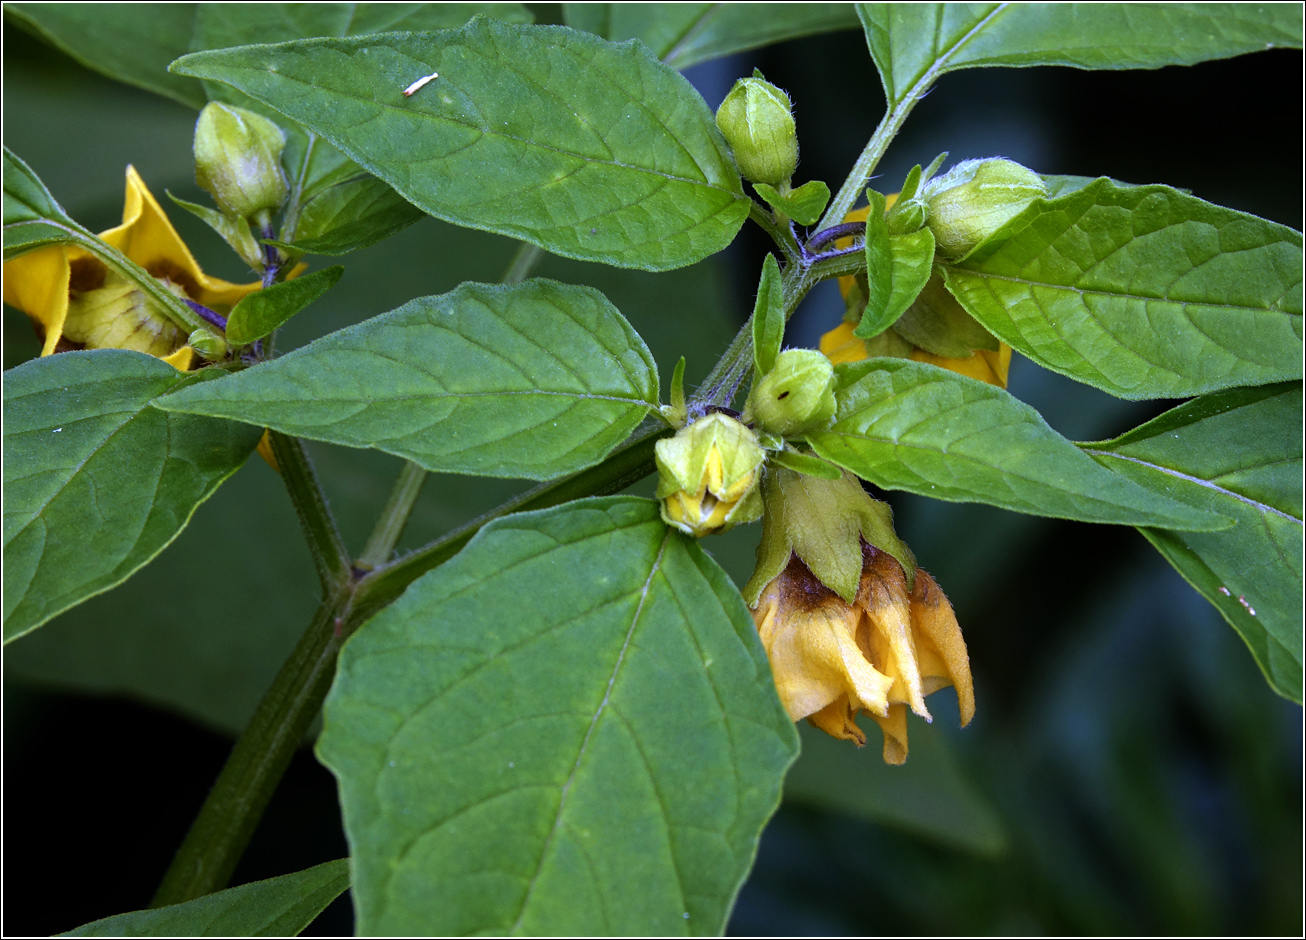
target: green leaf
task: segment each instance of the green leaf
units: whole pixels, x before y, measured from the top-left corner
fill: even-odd
[[[1118,187],[1105,178],[1056,200],[1037,200],[956,264],[944,267],[947,286],[966,310],[993,334],[1039,364],[1125,399],[1180,397],[1237,385],[1253,385],[1302,376],[1302,235],[1287,227],[1205,202],[1163,186]]]
[[[149,407],[158,396],[208,377],[181,373],[160,360],[134,352],[103,350],[65,353],[28,362],[6,373],[4,405],[4,642],[29,632],[64,610],[119,584],[157,555],[182,530],[199,504],[242,464],[257,442],[259,431],[223,421],[165,414]]]
[[[941,74],[969,67],[1062,65],[1085,69],[1148,69],[1171,65],[1186,65],[1278,47],[1301,48],[1302,23],[1299,9],[1287,4],[910,3],[864,3],[857,6],[890,106],[921,96]]]
[[[201,220],[217,233],[250,267],[259,270],[264,262],[262,250],[255,239],[247,218],[228,216],[213,208],[183,200],[168,191],[167,196],[173,203]]]
[[[887,243],[887,257],[879,250],[875,251],[877,265],[888,261],[887,271],[870,276],[867,281],[870,291],[865,311],[853,335],[870,340],[898,322],[923,292],[931,278],[935,247],[935,240],[930,228],[895,236],[889,235],[882,212],[875,224],[877,240]],[[872,253],[868,247],[868,263]]]
[[[883,318],[872,304],[877,302],[882,309],[892,291],[893,251],[885,218],[886,198],[878,192],[867,189],[868,211],[865,225],[864,244],[868,291],[866,307],[862,319],[854,330],[854,335],[862,335],[863,328],[862,323],[867,322],[866,330],[872,330],[861,338],[871,338],[880,333],[890,324],[877,325]]]
[[[282,238],[292,238],[294,251],[339,256],[386,238],[419,219],[423,214],[311,131],[290,124],[284,157],[292,187]],[[478,13],[512,22],[531,23],[532,15],[519,4],[327,4],[253,3],[249,4],[202,4],[197,17],[191,51],[323,37],[339,37],[395,30],[426,30],[460,27]],[[210,97],[266,112],[261,104],[225,86],[205,82]],[[273,112],[267,115],[285,126],[285,118]]]
[[[752,319],[755,370],[760,377],[771,371],[782,346],[785,326],[785,315],[782,279],[778,264],[773,255],[768,254],[764,262]]]
[[[999,350],[999,342],[964,309],[947,289],[941,272],[929,276],[918,296],[914,298],[907,310],[893,324],[894,332],[913,345],[937,356],[959,358],[971,356],[976,350]]]
[[[1186,529],[1215,529],[1230,524],[1225,517],[1201,510],[1120,478],[1101,467],[1050,428],[1037,412],[997,387],[930,365],[897,359],[876,359],[836,367],[838,411],[831,428],[806,435],[815,452],[878,486],[953,501],[980,502],[1030,514],[1093,522],[1164,526]]]
[[[1198,591],[1215,605],[1248,645],[1269,682],[1278,694],[1302,702],[1303,635],[1302,602],[1303,588],[1302,391],[1299,382],[1253,388],[1232,389],[1192,400],[1109,442],[1080,445],[1105,466],[1140,484],[1237,520],[1233,527],[1219,532],[1181,532],[1144,528],[1143,533]]]
[[[191,331],[203,325],[203,321],[178,297],[136,263],[68,217],[43,184],[25,163],[5,147],[3,157],[4,198],[3,202],[4,256],[5,261],[40,247],[56,244],[73,244],[95,256],[107,266],[136,285],[141,291],[162,308],[173,321]]]
[[[76,237],[90,236],[70,218],[31,169],[7,148],[3,150],[3,256],[6,261],[18,255],[42,246],[70,242]]]
[[[792,190],[788,195],[783,195],[774,187],[764,183],[753,183],[754,188],[768,205],[791,218],[800,225],[809,226],[817,224],[830,198],[830,192],[827,185],[820,181],[810,181]]]
[[[567,25],[616,41],[636,38],[645,42],[659,58],[678,69],[730,54],[803,36],[857,27],[855,15],[848,4],[820,3],[571,3],[563,5]]]
[[[245,296],[233,307],[227,321],[226,334],[227,340],[236,345],[245,345],[267,336],[333,287],[344,273],[343,266],[335,265],[313,273],[268,287]]]
[[[368,246],[393,235],[424,217],[424,213],[407,202],[386,183],[360,171],[359,176],[322,188],[304,207],[299,217],[294,241],[290,243],[269,240],[272,244],[306,254],[340,256]]]
[[[317,40],[192,54],[173,64],[177,71],[228,83],[321,135],[425,212],[458,224],[517,237],[564,256],[647,270],[665,270],[693,263],[726,247],[743,223],[750,203],[709,109],[689,83],[637,44],[619,46],[560,27],[520,27],[479,18],[458,31]],[[438,72],[442,76],[407,99],[401,92],[416,78]]]
[[[333,901],[350,887],[349,859],[339,859],[301,871],[227,889],[184,903],[112,916],[89,923],[59,936],[197,937],[228,937],[297,936]]]
[[[723,930],[730,905],[753,860],[760,830],[777,805],[783,774],[796,755],[797,737],[773,690],[770,667],[738,590],[696,543],[663,525],[654,501],[617,496],[571,503],[549,511],[511,516],[486,527],[456,558],[415,582],[397,602],[362,626],[343,648],[317,753],[340,780],[343,814],[353,854],[358,933],[386,935],[716,935]]]
[[[201,387],[184,390],[158,403],[164,409],[230,418],[308,438],[357,447],[373,447],[415,461],[429,470],[536,479],[549,479],[596,463],[616,447],[658,402],[657,368],[642,340],[603,295],[592,289],[538,279],[511,286],[466,283],[448,294],[416,299],[384,315],[322,338],[287,355]]]
[[[11,3],[5,5],[5,12],[27,29],[89,68],[109,77],[167,97],[194,108],[201,108],[206,101],[200,82],[167,72],[169,63],[188,51],[197,7],[196,3],[170,3],[153,5],[146,16],[136,4],[92,3]]]

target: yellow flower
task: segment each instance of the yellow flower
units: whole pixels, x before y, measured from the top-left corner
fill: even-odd
[[[75,348],[126,348],[152,354],[185,372],[195,364],[194,350],[186,345],[187,333],[160,314],[152,312],[133,284],[117,275],[87,251],[72,245],[55,245],[33,251],[4,263],[4,301],[29,315],[43,339],[42,356]],[[238,285],[205,275],[134,168],[128,165],[122,223],[98,236],[179,294],[223,314],[240,299],[260,287],[260,282]]]
[[[912,346],[907,356],[912,360],[935,365],[1003,388],[1007,385],[1012,348],[1001,342],[997,350],[978,350],[969,357],[954,358],[938,356],[920,348]],[[845,322],[821,336],[819,349],[835,364],[860,361],[871,357],[865,341],[853,335],[855,324]],[[865,221],[870,210],[866,205],[847,214],[845,222]],[[845,299],[854,287],[855,280],[852,276],[839,277],[839,288]],[[836,240],[836,247],[850,247],[853,240],[849,238]],[[886,211],[894,205],[897,194],[886,196]]]
[[[854,720],[861,711],[871,715],[884,733],[883,758],[889,764],[902,764],[908,755],[906,709],[931,720],[923,698],[947,685],[956,687],[962,726],[968,724],[974,714],[974,696],[967,651],[951,605],[931,575],[917,567],[914,589],[909,592],[902,567],[892,556],[863,542],[863,570],[856,597],[851,605],[827,588],[795,554],[784,571],[764,589],[753,612],[762,643],[768,653],[778,694],[792,720],[805,719],[835,737],[864,745],[865,736]]]

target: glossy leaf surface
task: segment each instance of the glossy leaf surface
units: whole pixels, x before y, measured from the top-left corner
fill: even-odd
[[[1229,525],[1225,517],[1192,508],[1157,491],[1134,485],[1104,470],[1048,426],[1038,413],[1000,388],[929,365],[898,359],[876,359],[836,367],[838,411],[831,428],[806,435],[815,452],[877,485],[947,500],[981,502],[1031,514],[1095,522],[1164,525],[1205,529]]]
[[[82,926],[59,936],[208,937],[275,937],[296,936],[350,886],[349,860],[340,858],[302,871],[227,889],[184,903],[112,916]]]
[[[173,64],[177,71],[227,83],[318,133],[425,212],[456,223],[521,238],[564,256],[648,270],[664,270],[691,264],[727,246],[749,211],[737,171],[704,101],[683,78],[636,45],[612,45],[590,35],[556,27],[518,27],[479,18],[460,31],[295,42],[276,46],[198,53]],[[415,79],[435,73],[441,76],[408,98],[402,93]]]
[[[660,59],[681,70],[703,61],[781,41],[834,30],[857,28],[857,18],[849,4],[825,3],[572,3],[563,5],[567,25],[616,41],[638,38],[646,43]]]
[[[282,357],[221,380],[171,396],[159,407],[238,420],[308,438],[357,447],[373,447],[417,462],[429,470],[536,479],[552,478],[598,462],[623,439],[658,401],[658,373],[646,346],[617,310],[598,291],[537,279],[510,287],[467,283],[445,295],[416,299],[384,315],[327,336]]]
[[[1274,690],[1298,702],[1302,701],[1303,623],[1302,391],[1299,382],[1220,392],[1193,400],[1114,440],[1081,446],[1107,468],[1153,488],[1164,487],[1196,506],[1236,519],[1235,527],[1217,532],[1182,532],[1148,529],[1144,534],[1195,588],[1211,601],[1246,642]]]
[[[1288,227],[1211,204],[1164,186],[1120,187],[1103,178],[1058,200],[1038,200],[959,262],[944,268],[948,287],[963,306],[994,335],[1042,365],[1126,399],[1180,397],[1237,385],[1252,385],[1302,376],[1302,235]]]
[[[6,373],[4,409],[4,605],[6,642],[34,629],[62,611],[120,583],[152,559],[178,535],[196,509],[243,462],[258,441],[259,430],[224,421],[163,413],[149,406],[159,396],[197,380],[152,357],[124,350],[65,353],[28,362]]]
[[[346,827],[353,849],[360,934],[694,935],[720,933],[735,892],[752,862],[760,829],[777,805],[783,773],[797,753],[797,737],[773,690],[769,665],[739,592],[697,544],[665,526],[653,501],[622,497],[574,502],[550,511],[512,516],[488,526],[458,557],[414,583],[400,600],[361,627],[342,652],[339,674],[327,703],[318,754],[340,779]]]
[[[967,67],[1060,65],[1086,69],[1133,69],[1192,64],[1276,47],[1301,48],[1303,24],[1298,10],[1287,4],[924,3],[858,3],[870,50],[891,106],[923,93],[942,74]]]

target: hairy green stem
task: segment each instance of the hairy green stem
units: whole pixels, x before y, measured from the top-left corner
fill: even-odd
[[[840,224],[858,199],[883,155],[928,85],[923,78],[898,104],[887,111],[838,192],[829,205],[817,228],[817,232],[835,225]],[[930,74],[926,76],[932,83],[934,75]]]

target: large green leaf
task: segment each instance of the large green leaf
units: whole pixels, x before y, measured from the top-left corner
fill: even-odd
[[[317,40],[196,53],[173,64],[176,71],[228,83],[320,135],[423,211],[456,223],[518,237],[565,256],[648,270],[664,270],[690,264],[726,247],[742,224],[749,205],[733,162],[704,101],[684,79],[637,44],[617,45],[566,28],[513,26],[480,17],[461,30]],[[439,77],[408,98],[402,92],[417,78],[439,72]]]
[[[1087,69],[1135,69],[1190,64],[1277,47],[1301,48],[1302,22],[1299,9],[1290,4],[1215,3],[1211,4],[1020,3],[858,3],[870,51],[877,66],[891,107],[925,92],[935,79],[944,73],[968,67],[1061,65]]]
[[[660,59],[679,69],[729,54],[803,36],[857,27],[857,18],[851,4],[810,3],[564,3],[564,13],[568,26],[589,31],[613,41],[637,38],[645,42]]]
[[[274,937],[297,936],[333,901],[350,887],[349,860],[340,859],[297,872],[224,890],[183,903],[107,917],[84,925],[59,936],[174,937]]]
[[[836,367],[838,410],[831,428],[806,435],[817,453],[877,485],[947,500],[981,502],[1031,514],[1095,522],[1170,526],[1185,529],[1213,529],[1229,525],[1228,518],[1192,507],[1106,471],[1050,428],[1037,412],[1001,389],[934,366],[899,359],[876,359]]]
[[[1197,199],[1165,186],[1121,187],[1104,178],[1056,200],[1038,200],[955,265],[945,266],[946,284],[963,306],[993,334],[1042,365],[1126,399],[1180,397],[1229,387],[1298,378],[1302,375],[1302,235],[1290,228]]]
[[[544,512],[511,516],[488,527],[456,558],[413,584],[400,600],[361,627],[342,652],[339,674],[327,703],[318,754],[340,779],[343,810],[355,867],[354,897],[362,934],[709,935],[722,931],[732,900],[754,857],[759,831],[778,803],[783,773],[797,753],[797,737],[773,690],[770,668],[743,600],[721,569],[694,543],[662,524],[655,501],[618,497],[572,503]]]
[[[1154,489],[1163,488],[1192,504],[1236,519],[1234,527],[1218,532],[1182,532],[1146,528],[1143,533],[1196,589],[1215,605],[1246,642],[1273,688],[1281,694],[1302,702],[1303,636],[1302,602],[1303,586],[1302,393],[1300,382],[1246,389],[1233,389],[1195,399],[1114,440],[1081,446],[1107,467]]]
[[[168,3],[151,5],[147,14],[138,3],[11,3],[5,5],[5,14],[87,67],[118,80],[170,98],[194,108],[202,107],[206,96],[200,84],[193,79],[169,73],[168,64],[189,50],[196,9],[202,5],[194,3]]]
[[[214,383],[182,391],[158,403],[160,408],[236,419],[300,436],[358,447],[374,447],[415,461],[430,470],[537,479],[557,477],[597,462],[622,441],[658,401],[658,371],[644,343],[610,302],[596,290],[536,279],[512,287],[466,283],[446,295],[416,299],[382,316],[322,338],[285,356]]]
[[[149,407],[154,398],[203,378],[182,373],[160,360],[129,351],[102,350],[66,353],[29,362],[6,373],[4,404],[4,638],[7,642],[35,628],[62,611],[120,583],[152,559],[178,535],[196,509],[243,462],[258,441],[258,429],[205,418],[166,414]]]

